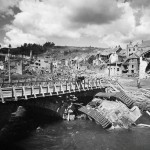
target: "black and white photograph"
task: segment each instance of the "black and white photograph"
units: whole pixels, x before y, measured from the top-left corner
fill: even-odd
[[[150,0],[0,0],[0,150],[150,150]]]

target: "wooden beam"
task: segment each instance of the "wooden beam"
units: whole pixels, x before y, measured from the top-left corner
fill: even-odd
[[[94,88],[97,88],[96,80],[94,80],[93,83]]]
[[[25,88],[25,86],[22,87],[24,96],[26,100],[28,99],[27,96]]]
[[[97,81],[98,79],[96,77],[96,88],[98,88],[98,84]]]
[[[14,96],[16,102],[18,100],[16,92],[16,90],[15,86],[12,87],[13,92],[13,96]]]
[[[85,85],[85,81],[86,83],[85,79],[83,80],[84,84],[84,90],[86,88]]]
[[[42,85],[40,85],[40,93],[41,91],[40,95],[41,93],[43,97],[45,96],[44,93]]]
[[[3,104],[4,102],[5,104],[3,93],[1,86],[0,87],[0,96]]]
[[[47,86],[48,90],[48,94],[49,92],[51,96],[52,94],[50,90],[50,86],[49,82]]]
[[[56,85],[57,84],[54,84],[53,91],[54,92],[56,92],[58,96],[58,92]]]
[[[71,81],[70,86],[70,91],[74,90],[72,91],[75,92],[75,89],[73,87],[73,83]]]
[[[78,83],[76,81],[76,86],[78,91],[80,91],[80,89]]]
[[[88,87],[89,89],[93,89],[91,83],[90,82],[92,81],[88,80]]]
[[[85,92],[84,84],[85,83],[81,82],[81,87]]]
[[[88,90],[89,90],[88,83],[89,80],[88,79],[86,83],[86,79],[85,81],[85,89]]]
[[[102,82],[100,78],[99,82],[101,87],[104,88],[104,84],[103,86]]]
[[[60,90],[63,94],[64,92],[63,85],[61,83],[60,88]]]
[[[34,86],[32,85],[31,89],[32,87],[32,93],[34,96],[34,98],[37,98],[37,95],[36,97]]]
[[[68,84],[66,80],[66,92],[68,89]]]

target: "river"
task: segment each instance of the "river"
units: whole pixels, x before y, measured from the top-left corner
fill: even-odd
[[[144,128],[134,127],[130,129],[126,130],[115,130],[109,131],[105,130],[100,126],[95,123],[90,121],[91,120],[76,120],[74,121],[69,121],[71,122],[63,121],[59,121],[42,125],[38,129],[33,131],[31,135],[27,138],[23,140],[8,148],[8,149],[23,150],[149,150],[150,148],[150,141],[149,143],[150,135],[150,128]],[[147,122],[145,123],[150,123],[149,118]]]

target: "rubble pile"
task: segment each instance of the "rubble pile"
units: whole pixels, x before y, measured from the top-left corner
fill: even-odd
[[[142,115],[140,110],[137,106],[133,106],[131,107],[132,103],[129,105],[131,108],[128,107],[127,107],[126,103],[126,99],[122,98],[124,97],[119,97],[115,94],[117,93],[103,93],[99,92],[101,93],[96,94],[94,98],[91,102],[86,105],[86,109],[85,107],[83,107],[78,110],[88,115],[88,117],[92,110],[95,111],[100,114],[98,116],[94,111],[92,116],[91,114],[90,116],[104,128],[108,128],[109,127],[110,129],[121,128],[125,128],[127,129],[135,123],[137,119],[139,119],[141,116]],[[99,118],[105,118],[101,120],[103,121],[98,122]],[[108,122],[107,124],[105,123]],[[111,127],[110,125],[111,122]],[[107,120],[109,121],[106,121]]]
[[[113,80],[113,84],[117,89],[125,92],[128,97],[130,97],[133,101],[133,106],[137,106],[143,111],[150,111],[150,98],[149,100],[150,96],[150,91],[145,89],[138,89],[135,91],[130,91],[126,90],[119,84],[117,80]]]

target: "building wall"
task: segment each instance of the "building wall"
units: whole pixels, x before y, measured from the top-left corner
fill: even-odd
[[[144,58],[140,57],[140,61],[139,72],[139,78],[142,79],[146,78],[147,77],[146,68],[148,64],[148,62],[143,60],[143,59]]]
[[[112,66],[107,66],[107,70],[106,68],[105,72],[108,76],[109,74],[109,68],[110,70],[110,76],[121,76],[122,74],[122,67],[119,65],[115,66],[117,65],[110,65]]]
[[[35,60],[34,64],[30,65],[37,68],[50,68],[51,59],[50,58],[38,57],[36,61]]]
[[[131,59],[129,60],[128,73],[130,74],[134,73],[138,73],[138,59]]]
[[[93,59],[93,65],[98,66],[100,63],[99,59],[95,59],[94,61]]]
[[[3,61],[0,61],[0,70],[4,70],[4,66]]]
[[[131,45],[127,45],[127,56],[129,56],[135,53],[138,49],[138,47],[136,45],[134,46],[130,44]]]

